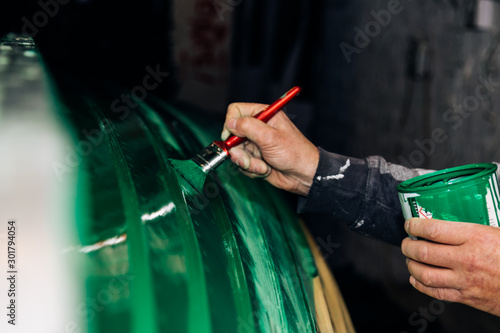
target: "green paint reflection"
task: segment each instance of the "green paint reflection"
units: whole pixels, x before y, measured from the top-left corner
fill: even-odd
[[[177,107],[162,100],[151,97],[147,103],[137,101],[139,106],[122,119],[110,110],[110,102],[123,91],[113,88],[97,88],[89,91],[71,81],[61,86],[66,118],[70,118],[80,140],[89,140],[87,133],[93,133],[95,142],[91,154],[82,158],[79,168],[86,183],[79,188],[81,201],[86,202],[88,218],[81,219],[78,228],[82,244],[88,246],[124,234],[127,238],[118,244],[102,246],[86,253],[88,264],[87,293],[90,299],[113,284],[114,278],[128,279],[123,288],[116,288],[101,310],[93,312],[94,318],[89,319],[89,330],[93,332],[123,331],[130,332],[315,332],[316,325],[313,312],[312,279],[317,273],[307,244],[298,225],[297,217],[279,193],[262,182],[248,179],[240,175],[232,163],[227,163],[210,175],[201,194],[195,190],[171,168],[168,159],[186,159],[217,137],[220,125],[199,114],[189,106]]]

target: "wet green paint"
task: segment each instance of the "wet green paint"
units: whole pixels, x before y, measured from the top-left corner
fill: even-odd
[[[192,186],[197,192],[202,192],[206,179],[207,175],[203,171],[199,165],[192,160],[181,160],[169,159],[168,162],[172,165],[174,170]]]
[[[154,97],[142,102],[125,117],[113,113],[109,106],[115,96],[119,96],[123,91],[106,87],[87,90],[70,80],[58,85],[62,91],[63,114],[72,120],[72,130],[80,135],[79,140],[91,141],[85,133],[94,133],[91,153],[81,157],[77,168],[83,182],[79,189],[84,218],[79,219],[78,229],[82,245],[88,246],[122,235],[127,238],[117,244],[82,253],[87,263],[87,294],[91,300],[107,289],[111,296],[88,321],[89,332],[121,331],[126,332],[316,332],[311,279],[317,274],[312,257],[295,215],[280,193],[261,181],[252,180],[240,175],[236,167],[228,162],[209,175],[200,193],[176,173],[168,161],[188,159],[217,136],[222,122],[210,120],[186,105],[178,107]]]

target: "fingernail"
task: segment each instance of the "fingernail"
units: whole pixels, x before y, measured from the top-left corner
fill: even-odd
[[[224,128],[221,134],[221,140],[225,141],[230,135],[230,131],[228,129]]]
[[[245,155],[242,160],[243,160],[243,168],[246,170],[248,170],[250,166],[251,160],[250,162],[250,158],[246,155]]]
[[[237,118],[232,118],[230,119],[226,122],[227,126],[226,127],[230,130],[235,129],[237,120]]]
[[[407,220],[406,219],[404,227],[406,231],[407,233],[409,229],[409,225],[410,221],[408,220]]]
[[[241,168],[247,171],[250,166],[250,159],[248,157],[244,156],[242,157],[236,161],[236,164]]]
[[[267,174],[269,170],[269,166],[267,165],[259,165],[257,168],[256,172],[262,175],[263,175]]]
[[[221,138],[224,142],[231,134],[230,130],[234,129],[236,125],[237,118],[231,118],[226,122],[226,126],[223,130],[221,134]]]
[[[406,258],[406,264],[408,267],[409,259],[409,258]]]
[[[416,281],[414,277],[412,276],[410,276],[410,280],[409,280],[411,285],[415,287]]]

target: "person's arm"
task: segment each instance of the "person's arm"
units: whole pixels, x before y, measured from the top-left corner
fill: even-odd
[[[404,219],[396,190],[396,186],[402,181],[427,172],[427,170],[407,168],[399,165],[389,163],[379,156],[371,156],[364,159],[358,159],[327,152],[320,148],[320,160],[308,196],[299,199],[298,212],[327,212],[336,218],[342,220],[347,223],[348,227],[361,234],[399,246],[401,242],[407,235],[404,229]]]
[[[419,171],[388,163],[381,157],[369,157],[365,159],[357,159],[327,152],[313,145],[294,125],[283,112],[279,112],[267,124],[251,117],[265,108],[266,105],[250,103],[237,103],[229,105],[222,139],[226,139],[230,133],[248,138],[247,142],[231,150],[231,160],[239,166],[245,174],[251,177],[263,177],[274,186],[301,195],[298,212],[326,212],[346,222],[349,227],[362,234],[385,241],[398,246],[406,235],[403,227],[404,221],[396,189],[397,184],[401,181],[417,175]]]
[[[407,168],[386,162],[382,157],[369,157],[365,159],[355,159],[327,152],[317,148],[303,136],[282,111],[267,124],[249,117],[263,109],[266,105],[239,103],[229,106],[225,127],[221,137],[225,139],[230,133],[249,138],[249,142],[231,150],[231,159],[240,166],[245,174],[251,177],[262,177],[275,186],[302,196],[298,211],[326,211],[347,222],[350,227],[361,233],[396,244],[408,234],[432,241],[404,239],[401,245],[403,253],[408,258],[407,265],[411,275],[410,282],[420,291],[438,299],[463,303],[496,315],[500,315],[500,228],[475,224],[434,220],[411,219],[404,224],[396,189],[399,182],[429,171]]]

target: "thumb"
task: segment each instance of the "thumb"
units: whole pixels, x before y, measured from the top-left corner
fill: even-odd
[[[255,143],[258,146],[262,146],[263,144],[273,142],[278,134],[276,129],[261,121],[253,117],[241,117],[239,118],[231,118],[226,122],[226,126],[229,131],[235,135],[239,137],[244,137]]]

